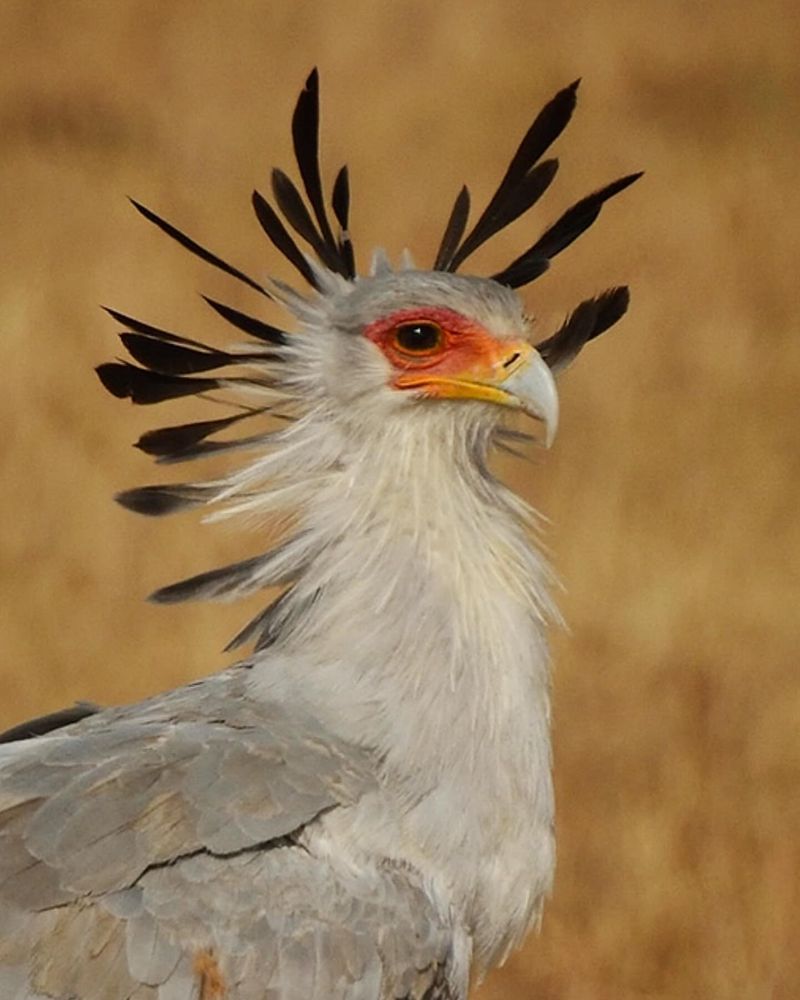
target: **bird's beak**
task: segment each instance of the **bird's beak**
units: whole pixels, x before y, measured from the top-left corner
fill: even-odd
[[[399,388],[418,389],[425,396],[439,398],[476,399],[521,410],[542,423],[544,428],[543,444],[549,448],[553,441],[557,430],[559,409],[557,388],[551,370],[533,346],[523,340],[507,341],[493,341],[492,358],[482,357],[480,363],[466,370],[446,374],[417,372],[404,374],[396,379],[395,383]]]
[[[544,444],[548,449],[552,444],[558,428],[559,402],[556,384],[551,370],[536,349],[526,342],[521,342],[519,362],[509,366],[509,372],[503,380],[498,383],[496,390],[509,398],[497,401],[522,410],[542,423],[544,428]]]

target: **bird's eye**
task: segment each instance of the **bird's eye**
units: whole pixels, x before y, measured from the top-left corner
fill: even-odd
[[[394,331],[394,341],[397,348],[407,354],[420,355],[432,353],[441,347],[443,336],[442,330],[437,324],[427,321],[401,323]]]

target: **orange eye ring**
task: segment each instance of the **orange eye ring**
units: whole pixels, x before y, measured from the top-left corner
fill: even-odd
[[[392,332],[392,345],[398,352],[411,357],[424,357],[436,354],[441,350],[444,344],[444,332],[440,325],[430,320],[406,321],[397,325]]]

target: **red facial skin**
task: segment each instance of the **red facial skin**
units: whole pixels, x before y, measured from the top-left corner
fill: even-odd
[[[414,387],[424,390],[426,395],[441,395],[435,383],[426,384],[426,379],[491,379],[504,358],[514,352],[514,342],[500,341],[475,322],[454,311],[439,307],[422,307],[397,311],[369,325],[363,334],[379,347],[398,373],[392,383],[398,388]],[[400,326],[414,322],[433,323],[442,330],[441,344],[429,351],[412,353],[405,351],[395,342],[395,331]],[[413,375],[419,371],[422,377],[419,381]]]

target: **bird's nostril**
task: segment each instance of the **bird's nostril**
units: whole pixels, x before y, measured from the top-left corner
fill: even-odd
[[[505,368],[508,368],[516,362],[520,356],[519,352],[516,352],[504,361],[502,366]]]

